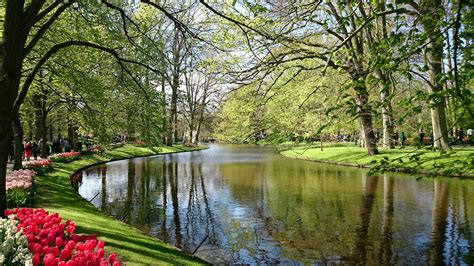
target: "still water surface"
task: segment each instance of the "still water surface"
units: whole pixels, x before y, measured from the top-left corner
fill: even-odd
[[[111,162],[84,170],[73,178],[80,194],[104,212],[191,253],[205,240],[195,255],[213,263],[256,263],[313,264],[339,262],[346,263],[389,264],[474,264],[474,181],[443,178],[415,180],[415,178],[400,174],[389,174],[369,177],[366,170],[310,162],[282,157],[273,148],[252,146],[213,145],[208,150],[186,153],[164,155]]]

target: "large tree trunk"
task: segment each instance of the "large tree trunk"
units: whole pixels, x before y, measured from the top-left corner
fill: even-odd
[[[443,8],[440,0],[435,0],[433,1],[426,1],[422,7],[421,15],[422,17],[421,22],[428,36],[427,41],[428,44],[424,51],[424,57],[425,63],[428,67],[429,81],[428,91],[432,95],[438,94],[443,89],[440,80],[443,76],[441,64],[442,64],[443,54],[443,46],[442,35],[440,30],[441,16]],[[445,110],[445,101],[444,96],[437,96],[431,100],[430,106],[434,142],[434,146],[443,150],[450,150]]]
[[[392,139],[394,132],[394,128],[392,110],[389,94],[389,88],[386,78],[380,71],[376,71],[376,74],[381,83],[380,96],[382,104],[382,112],[383,134],[383,149],[390,149],[394,148],[394,143]]]
[[[359,77],[355,79],[355,85],[354,89],[356,92],[356,101],[361,124],[361,132],[363,132],[364,141],[366,146],[368,150],[368,155],[374,155],[379,153],[377,147],[377,140],[376,140],[372,125],[372,119],[371,108],[367,101],[369,96],[366,88],[364,83],[359,81]]]
[[[23,139],[24,133],[19,114],[17,113],[14,118],[13,121],[12,126],[14,134],[14,165],[12,169],[17,170],[22,168],[23,148]]]

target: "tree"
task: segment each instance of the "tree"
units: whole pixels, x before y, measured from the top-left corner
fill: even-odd
[[[17,120],[19,110],[24,101],[29,89],[37,74],[48,60],[59,51],[70,47],[79,46],[100,50],[111,55],[117,60],[124,71],[131,75],[127,70],[124,63],[135,63],[155,72],[160,72],[142,63],[136,62],[122,58],[116,50],[86,41],[80,40],[67,40],[58,43],[54,43],[41,55],[29,56],[35,53],[34,49],[55,22],[65,11],[75,3],[80,6],[76,1],[67,1],[57,0],[50,2],[35,0],[28,2],[21,0],[7,0],[3,10],[5,15],[3,22],[3,39],[0,45],[0,92],[1,96],[0,101],[0,211],[2,215],[6,207],[6,165],[9,146],[12,136],[12,123]],[[127,16],[123,10],[104,0],[100,2],[111,9],[119,12],[123,22],[124,31],[127,32]],[[25,72],[26,79],[22,79],[23,68],[26,58],[32,59],[32,67]]]
[[[432,124],[434,141],[434,146],[444,150],[450,150],[448,135],[445,105],[445,98],[440,94],[443,90],[443,86],[441,81],[443,77],[442,67],[441,67],[443,59],[443,41],[439,23],[443,21],[442,18],[443,9],[441,0],[434,1],[421,1],[419,6],[413,3],[412,6],[416,7],[419,14],[420,20],[426,35],[427,44],[424,50],[424,61],[428,68],[429,80],[428,85],[428,91],[431,95],[430,100],[431,105],[430,107]]]

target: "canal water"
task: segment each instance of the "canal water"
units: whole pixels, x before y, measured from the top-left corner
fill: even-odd
[[[305,161],[282,157],[274,148],[257,146],[213,145],[207,150],[139,158],[112,162],[86,169],[73,177],[74,186],[82,196],[104,212],[138,228],[147,233],[191,253],[202,243],[194,255],[212,263],[285,264],[324,264],[328,263],[387,264],[474,264],[474,181],[449,178],[425,178],[418,181],[413,177],[397,173],[368,177],[367,170]]]

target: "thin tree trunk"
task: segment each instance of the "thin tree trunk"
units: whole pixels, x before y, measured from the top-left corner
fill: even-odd
[[[52,142],[54,138],[54,128],[52,120],[52,118],[50,118],[49,131],[49,141],[51,141]]]
[[[41,157],[43,158],[47,158],[48,153],[47,136],[47,126],[46,128],[47,119],[46,115],[45,115],[40,118],[42,119],[40,131],[41,140]]]
[[[17,113],[14,118],[12,125],[14,134],[14,164],[13,169],[17,170],[22,168],[23,148],[23,134],[24,136],[23,128],[21,123],[19,114]]]
[[[168,125],[167,124],[167,120],[166,101],[165,80],[165,77],[162,77],[161,83],[162,89],[162,115],[163,113],[162,128],[163,132],[162,141],[163,144],[167,144],[167,140],[166,135]]]
[[[75,150],[75,131],[74,127],[70,121],[68,121],[68,140],[72,150]]]
[[[35,93],[32,97],[32,104],[34,108],[35,120],[35,131],[34,129],[35,134],[34,135],[36,140],[39,140],[41,137],[41,130],[42,124],[41,126],[42,120],[42,102],[39,94]]]
[[[33,133],[34,129],[33,122],[31,119],[28,119],[27,124],[28,122],[28,140],[32,141],[32,143],[34,139],[33,138]]]

